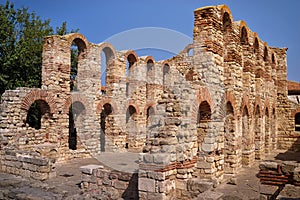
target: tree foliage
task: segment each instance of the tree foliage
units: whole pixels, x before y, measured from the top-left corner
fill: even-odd
[[[13,3],[7,1],[5,5],[0,5],[0,86],[0,98],[6,89],[14,89],[17,87],[40,87],[41,81],[42,55],[43,45],[45,36],[56,34],[59,35],[64,35],[69,33],[66,22],[62,23],[61,27],[56,27],[55,31],[50,25],[50,19],[43,20],[33,12],[29,12],[28,8],[15,9]],[[36,101],[31,106],[28,112],[26,122],[30,126],[37,129],[41,128],[41,119],[42,115],[41,110]],[[72,59],[72,72],[71,77],[77,75],[77,59]],[[72,48],[72,57],[76,57],[77,54],[76,49]],[[76,32],[79,30],[71,31],[72,32]]]
[[[33,12],[29,12],[28,8],[24,8],[15,9],[13,3],[7,1],[5,5],[0,5],[0,83],[0,96],[6,89],[14,89],[17,87],[40,87],[41,79],[42,53],[43,44],[45,36],[56,34],[63,35],[68,33],[66,21],[62,23],[61,27],[56,27],[55,31],[50,25],[50,19],[43,20]],[[76,32],[79,30],[71,31],[72,32]]]

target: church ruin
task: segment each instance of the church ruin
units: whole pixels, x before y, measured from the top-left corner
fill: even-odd
[[[209,179],[219,183],[226,174],[235,174],[244,166],[248,166],[275,149],[300,150],[300,106],[299,102],[300,84],[287,81],[286,48],[271,47],[259,38],[258,34],[251,31],[245,21],[234,21],[229,8],[224,5],[199,8],[194,11],[194,41],[174,57],[163,61],[155,61],[152,56],[138,57],[133,50],[118,51],[109,43],[92,44],[83,35],[76,33],[63,36],[47,36],[43,47],[42,88],[19,88],[5,91],[2,97],[0,107],[0,171],[43,180],[55,176],[55,162],[66,162],[72,159],[88,157],[107,152],[133,152],[140,153],[138,194],[141,199],[154,198],[169,199],[173,197],[181,198],[192,182],[199,179]],[[78,72],[75,80],[71,82],[71,43],[76,43],[78,50]],[[33,103],[40,109],[39,127],[32,127],[27,117]],[[106,72],[101,72],[101,55],[103,51],[106,59]],[[101,76],[106,73],[105,86],[101,85]]]

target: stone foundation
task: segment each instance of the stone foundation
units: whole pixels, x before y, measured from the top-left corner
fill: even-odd
[[[40,156],[38,153],[32,152],[21,151],[9,150],[5,150],[2,152],[0,164],[1,164],[1,171],[4,172],[16,175],[43,181],[53,177],[56,176],[55,165],[55,159]]]

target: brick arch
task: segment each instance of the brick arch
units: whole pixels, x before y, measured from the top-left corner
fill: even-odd
[[[257,96],[256,95],[255,99],[253,112],[253,116],[255,116],[255,114],[257,106],[259,106],[259,108],[260,116],[258,117],[262,117],[263,116],[263,112],[261,98]]]
[[[113,45],[109,43],[105,42],[102,43],[100,43],[98,44],[100,52],[104,51],[106,58],[106,59],[110,59],[106,61],[109,62],[116,57],[116,51]]]
[[[163,73],[163,80],[165,80],[165,75],[169,74],[171,69],[171,66],[169,61],[165,60],[166,61],[162,62],[162,68],[161,69]]]
[[[210,107],[211,111],[211,113],[213,113],[214,107],[213,102],[211,98],[209,90],[205,87],[201,87],[197,92],[196,94],[196,98],[192,106],[192,121],[193,123],[197,123],[199,107],[201,103],[206,101]]]
[[[87,39],[86,40],[85,36],[79,33],[72,33],[62,36],[67,40],[69,48],[70,47],[72,46],[72,42],[77,40],[80,41],[80,44],[75,43],[78,45],[78,48],[83,49],[87,49],[89,47],[89,43]]]
[[[149,76],[150,74],[153,75],[154,71],[150,73],[149,72],[153,70],[154,70],[155,62],[155,61],[154,57],[150,56],[147,56],[144,61],[146,64],[146,75]],[[150,64],[151,63],[153,64]]]
[[[250,103],[249,98],[247,94],[244,94],[242,98],[241,109],[240,107],[241,111],[240,109],[240,115],[244,114],[243,113],[244,107],[245,107],[247,108],[249,117],[251,117]]]
[[[112,114],[116,114],[118,113],[118,109],[116,104],[115,103],[111,98],[107,97],[106,98],[102,98],[102,99],[98,104],[96,108],[96,114],[100,114],[104,105],[106,104],[110,104],[112,108]]]
[[[223,16],[226,12],[228,13],[232,23],[234,21],[233,18],[230,8],[226,5],[224,4],[222,5],[216,6],[221,10],[222,18]]]
[[[70,106],[75,102],[79,102],[83,104],[87,112],[90,112],[91,111],[91,107],[90,107],[88,102],[86,98],[80,94],[72,94],[65,102],[63,108],[62,113],[65,114],[69,113]]]
[[[225,101],[223,105],[224,105],[226,106],[228,101],[229,103],[230,101],[232,108],[233,106],[234,117],[235,119],[238,113],[236,109],[236,99],[234,95],[231,91],[226,91],[225,96]]]
[[[29,110],[31,105],[37,100],[41,100],[45,101],[48,105],[50,109],[50,113],[54,114],[57,110],[57,108],[55,98],[52,94],[46,91],[38,89],[35,89],[31,91],[22,99],[21,105],[21,109],[27,111]]]
[[[202,103],[200,102],[207,101],[209,105],[210,105],[212,110],[214,110],[214,105],[209,91],[206,87],[202,87],[198,90],[197,95],[197,101],[199,106]]]
[[[153,56],[147,56],[145,59],[145,63],[148,63],[148,61],[152,60],[153,63],[155,63],[155,60]]]
[[[263,60],[266,62],[270,61],[270,56],[269,53],[270,55],[270,50],[266,41],[265,43],[264,41],[263,46]]]
[[[241,20],[240,23],[239,28],[239,32],[241,43],[244,44],[249,44],[249,35],[250,31],[248,26],[245,21]],[[242,40],[244,36],[245,38],[246,36],[244,43],[243,42]],[[244,35],[245,34],[247,35]]]
[[[291,112],[291,117],[294,118],[297,113],[300,113],[300,108],[298,108],[294,110]]]
[[[140,113],[140,110],[138,106],[137,106],[135,102],[137,102],[135,100],[131,99],[127,101],[129,102],[126,103],[126,106],[124,110],[126,112],[128,107],[131,106],[133,106],[136,110],[137,115],[141,114]]]
[[[124,54],[124,59],[125,57],[126,61],[129,55],[133,55],[133,56],[135,59],[136,60],[135,63],[139,61],[137,60],[139,60],[137,55],[135,51],[133,50],[129,50],[125,52],[127,53]]]
[[[171,66],[171,65],[169,61],[167,60],[166,60],[162,62],[162,67],[165,67],[163,66],[168,65],[170,68]]]
[[[217,7],[221,10],[222,21],[224,26],[224,22],[228,22],[223,20],[226,20],[224,19],[227,15],[228,16],[230,21],[229,23],[231,24],[229,24],[231,27],[233,20],[234,22],[233,17],[231,11],[227,5],[221,5]]]
[[[194,49],[194,44],[188,44],[180,53],[184,55],[184,56],[188,56],[189,51],[193,49]]]
[[[260,40],[257,33],[254,32],[253,35],[253,39],[252,44],[253,48],[253,52],[257,54],[260,52]]]
[[[148,102],[147,102],[145,107],[144,108],[144,114],[148,113],[147,112],[147,110],[150,106],[151,107],[153,108],[155,113],[156,113],[156,102],[152,101]]]
[[[270,109],[270,104],[269,100],[266,100],[264,106],[264,110],[263,114],[265,115],[267,107],[268,109],[268,116],[271,116],[271,109],[270,111],[271,107]]]

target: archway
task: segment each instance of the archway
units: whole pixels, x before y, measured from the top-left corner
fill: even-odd
[[[26,121],[25,123],[29,125],[29,127],[34,128],[38,130],[47,126],[44,124],[50,116],[50,108],[47,102],[43,100],[35,100],[30,106],[27,114]]]
[[[169,72],[170,74],[170,66],[168,64],[164,64],[163,69],[163,83],[164,85],[167,83]]]
[[[75,101],[75,102],[71,104],[69,111],[69,132],[68,143],[69,149],[74,150],[78,149],[77,148],[77,144],[78,134],[80,132],[84,125],[84,119],[83,115],[85,114],[85,107],[81,102],[77,101]]]
[[[109,67],[114,57],[115,57],[114,52],[111,48],[107,46],[102,49],[101,56],[101,86],[107,86],[111,84],[113,80],[111,80],[113,73],[114,73],[112,68]]]
[[[264,147],[263,141],[262,128],[261,117],[260,108],[258,104],[255,109],[254,118],[254,130],[255,136],[254,134],[255,142],[255,159],[261,159],[263,155],[263,145]]]
[[[234,114],[234,110],[232,104],[228,101],[226,104],[226,113],[224,129],[224,140],[225,138],[224,145],[224,172],[228,174],[234,173],[234,169],[237,168],[232,165],[236,165],[237,155],[235,143],[236,139],[236,124]]]
[[[252,143],[250,135],[249,126],[249,114],[248,110],[246,106],[244,106],[242,116],[242,165],[247,166],[250,164],[250,152],[252,149]]]
[[[201,102],[198,109],[197,122],[197,129],[198,147],[198,151],[202,153],[202,149],[201,148],[205,138],[208,132],[209,128],[209,123],[211,120],[211,114],[212,114],[210,105],[209,104],[207,101],[202,101],[204,102]]]
[[[271,141],[270,133],[271,129],[270,122],[269,110],[266,106],[264,118],[266,119],[264,120],[265,126],[265,153],[269,153],[271,149],[270,147]]]
[[[71,59],[70,68],[70,91],[77,91],[79,90],[78,85],[78,81],[77,77],[78,73],[78,69],[81,64],[84,57],[84,53],[86,50],[86,46],[85,42],[81,39],[79,38],[75,38],[72,43],[71,47],[70,48],[70,61]]]
[[[105,135],[109,132],[108,128],[112,126],[109,126],[109,117],[113,111],[111,104],[107,103],[103,105],[101,114],[100,115],[100,124],[101,128],[100,139],[100,148],[101,152],[105,152],[106,140]]]
[[[151,126],[152,118],[155,112],[154,113],[154,108],[151,106],[150,105],[147,109],[146,118],[146,123],[147,127],[150,126]]]

